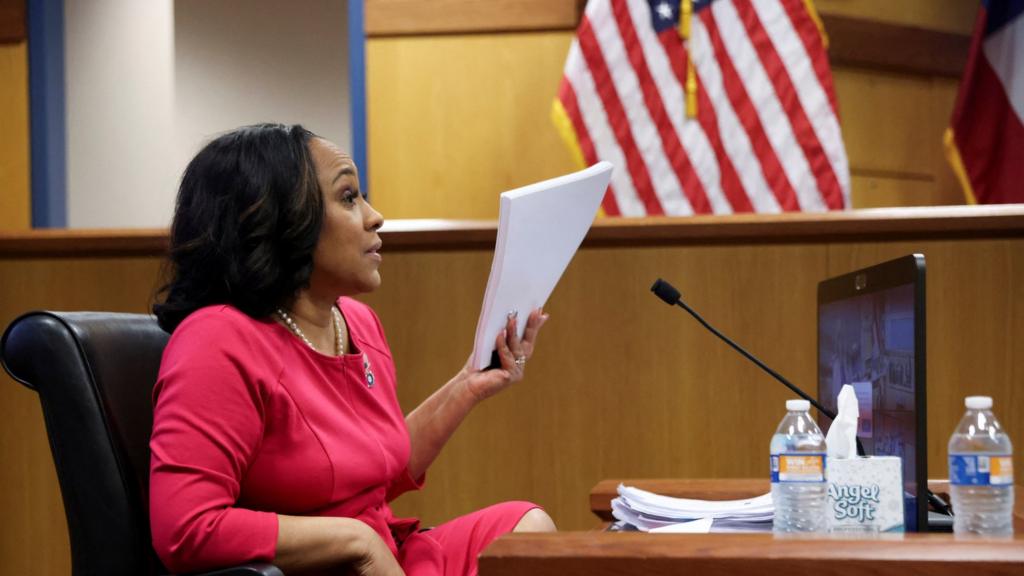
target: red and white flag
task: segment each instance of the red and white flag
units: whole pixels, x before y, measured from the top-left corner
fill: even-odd
[[[1024,0],[985,0],[981,4],[966,68],[954,110],[951,126],[946,132],[945,141],[948,157],[961,182],[969,203],[1024,203]]]
[[[553,108],[553,118],[581,165],[606,160],[617,166],[602,206],[606,215],[628,216],[831,210],[850,207],[850,175],[838,117],[835,94],[820,25],[807,0],[589,0],[569,52],[559,93]]]

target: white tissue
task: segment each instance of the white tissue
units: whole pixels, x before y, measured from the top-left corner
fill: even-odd
[[[827,454],[828,459],[845,459],[857,457],[856,440],[856,433],[858,424],[859,412],[858,401],[853,386],[845,383],[839,393],[837,401],[838,406],[837,415],[830,427],[826,436]]]

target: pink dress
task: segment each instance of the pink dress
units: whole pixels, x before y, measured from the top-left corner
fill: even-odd
[[[357,518],[375,529],[395,554],[407,574],[451,575],[476,574],[476,556],[496,537],[511,530],[534,505],[527,502],[505,502],[456,519],[427,531],[419,531],[418,520],[395,518],[387,503],[405,491],[421,488],[423,478],[411,479],[407,470],[410,448],[409,436],[396,394],[394,364],[379,321],[369,307],[344,297],[337,302],[345,318],[355,353],[336,358],[317,353],[271,319],[255,320],[229,305],[210,306],[194,312],[175,330],[166,349],[154,393],[154,428],[151,440],[150,511],[154,548],[167,568],[176,572],[198,571],[253,561],[273,561],[279,528],[276,514]]]

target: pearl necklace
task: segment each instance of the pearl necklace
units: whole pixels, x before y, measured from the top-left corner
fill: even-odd
[[[291,332],[299,338],[314,351],[318,351],[317,349],[298,326],[289,314],[285,312],[282,308],[277,308],[275,313]],[[336,307],[332,306],[331,310],[335,337],[335,356],[342,356],[345,350],[344,339],[341,328],[341,317],[340,313]]]

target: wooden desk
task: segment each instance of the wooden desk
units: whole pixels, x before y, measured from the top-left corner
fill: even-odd
[[[904,576],[909,574],[963,576],[1024,574],[1024,543],[1021,488],[1016,487],[1015,539],[961,539],[949,534],[911,534],[862,537],[816,535],[779,537],[772,534],[708,534],[704,535],[589,532],[567,532],[551,534],[511,534],[498,539],[480,557],[481,576],[529,575],[534,576],[562,575],[675,574],[685,573],[742,575],[801,574],[818,576],[860,574]],[[663,494],[693,498],[726,499],[750,497],[768,490],[767,480],[722,479],[718,480],[625,480],[621,482]],[[601,519],[610,519],[610,502],[619,481],[603,481],[591,491],[591,508]],[[933,490],[943,491],[944,483],[933,483]]]

